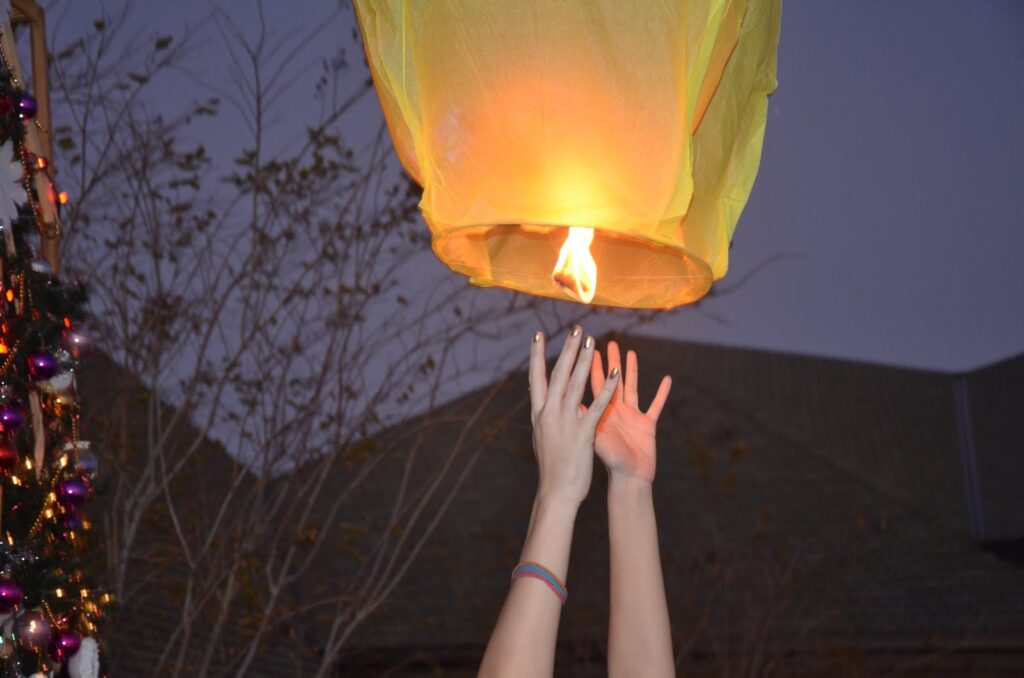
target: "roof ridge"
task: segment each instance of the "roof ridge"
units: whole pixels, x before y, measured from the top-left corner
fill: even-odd
[[[855,357],[813,352],[801,352],[795,350],[748,345],[721,343],[691,339],[677,339],[648,334],[620,331],[612,329],[600,335],[600,340],[619,339],[626,338],[658,343],[666,345],[693,346],[715,350],[730,351],[779,356],[790,358],[876,368],[915,373],[921,373],[951,377],[969,375],[1020,360],[1024,361],[1024,352],[1020,352],[966,369],[946,369],[922,367]]]

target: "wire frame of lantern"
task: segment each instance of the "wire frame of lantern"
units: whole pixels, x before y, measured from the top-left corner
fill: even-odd
[[[424,189],[420,207],[433,236],[433,252],[451,268],[481,286],[497,285],[537,295],[622,307],[667,308],[697,300],[727,271],[729,243],[758,171],[769,95],[775,88],[780,9],[778,0],[678,0],[669,2],[606,0],[355,0],[370,69],[396,151],[405,168]]]

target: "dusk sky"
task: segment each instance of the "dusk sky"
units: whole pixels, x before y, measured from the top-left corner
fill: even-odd
[[[969,370],[1024,351],[1024,202],[1024,89],[1020,86],[1024,65],[1024,4],[1018,0],[810,1],[784,2],[776,93],[771,98],[763,160],[751,199],[737,226],[729,274],[716,285],[723,292],[744,281],[736,290],[707,300],[700,309],[682,308],[665,314],[643,333],[670,338],[814,354],[949,371]],[[307,46],[307,63],[314,65],[344,45],[353,68],[366,73],[352,33],[354,18],[347,3],[336,0],[264,1],[269,24],[280,31],[326,26]],[[138,0],[132,4],[134,21],[143,35],[203,26],[214,2],[178,0],[172,3]],[[108,2],[77,0],[50,6],[50,31],[76,35]],[[209,83],[228,82],[227,57],[215,31],[207,29],[194,57]],[[301,70],[288,94],[296,103],[280,108],[280,115],[302,115],[311,104],[316,68]],[[368,98],[349,137],[373,137],[382,122],[376,99]],[[246,31],[258,30],[252,0],[217,2]],[[221,118],[214,154],[231,158],[241,142],[240,131]],[[424,256],[409,275],[418,278],[453,275],[432,257]],[[169,87],[157,106],[178,107],[181,89]],[[283,146],[295,140],[283,136],[273,140]],[[628,330],[622,315],[612,324]],[[488,290],[498,302],[506,292]]]
[[[1024,675],[1024,51],[1024,0],[34,0],[44,10],[50,62],[39,48],[39,15],[30,1],[4,22],[0,138],[7,153],[0,287],[5,293],[0,382],[0,613],[0,675],[263,677],[407,675],[586,675],[640,671],[647,675]],[[597,307],[471,284],[434,255],[416,191],[395,153],[367,64],[353,4],[358,4],[403,160],[429,184],[426,206],[442,257],[481,280],[559,296],[573,281],[599,301],[650,306],[704,291],[703,266],[677,262],[704,256],[719,279],[699,302],[665,311]],[[594,256],[569,277],[557,245],[580,235]],[[757,178],[741,215],[762,123],[766,122]],[[764,106],[776,36],[778,87]]]

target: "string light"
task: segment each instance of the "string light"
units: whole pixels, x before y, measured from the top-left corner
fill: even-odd
[[[0,367],[0,375],[5,374],[10,368],[13,363],[14,358],[20,347],[20,340],[15,343],[10,352]]]
[[[78,537],[65,519],[70,514],[58,505],[58,486],[62,497],[67,473],[56,472],[56,467],[62,470],[77,466],[78,415],[73,413],[63,421],[55,421],[51,431],[62,434],[68,424],[75,445],[73,458],[69,452],[52,456],[39,448],[35,453],[45,452],[36,464],[30,454],[23,457],[24,464],[18,464],[8,476],[13,487],[28,485],[34,494],[45,494],[28,534],[29,540],[39,537],[54,545],[59,544],[61,535],[71,541]],[[70,198],[67,191],[57,191],[49,171],[49,159],[35,149],[37,141],[49,142],[50,132],[36,118],[24,121],[30,133],[23,141],[11,140],[24,171],[21,180],[36,230],[47,240],[58,239],[62,234],[56,206],[68,204]],[[53,573],[63,585],[52,589],[52,594],[40,596],[39,604],[54,629],[73,629],[93,634],[97,629],[93,618],[101,616],[101,608],[94,602],[89,588],[77,584],[84,581],[80,569],[70,574],[58,567]],[[48,316],[47,309],[37,307],[28,278],[16,269],[5,274],[0,266],[0,300],[15,304],[3,313],[15,328],[15,335],[21,334],[24,323],[33,324]],[[21,364],[21,340],[11,334],[11,328],[0,322],[0,378],[12,371],[15,364]],[[61,417],[59,395],[40,392],[43,411],[47,416]],[[17,67],[0,46],[0,57],[9,83],[18,90],[24,89],[12,66]],[[9,531],[3,534],[7,541],[6,555],[23,553],[34,559],[35,555],[21,547]],[[39,410],[35,407],[32,436],[38,446],[43,441],[47,430],[38,428]],[[68,603],[59,604],[60,616],[55,616],[47,600],[68,599]],[[67,330],[72,328],[71,318],[59,317],[53,319]],[[14,252],[8,247],[8,259],[17,260],[22,248],[16,244]],[[44,653],[40,657],[42,671],[50,670]],[[113,598],[104,592],[100,597],[102,604],[109,604]],[[46,351],[45,346],[37,347],[33,337],[30,351]],[[74,408],[74,400],[66,396],[63,405]],[[81,530],[89,530],[89,522],[81,520]],[[4,235],[9,239],[13,233],[9,228]],[[14,92],[15,96],[28,97],[24,93]],[[37,331],[43,342],[43,329]],[[43,136],[37,136],[31,125]],[[36,336],[36,329],[32,328],[32,337]],[[80,598],[75,601],[76,588]]]

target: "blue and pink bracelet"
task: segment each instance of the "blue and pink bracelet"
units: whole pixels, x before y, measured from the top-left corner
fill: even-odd
[[[511,577],[511,582],[523,577],[528,577],[537,579],[545,583],[557,596],[562,604],[566,603],[567,595],[567,591],[563,583],[548,569],[537,563],[528,561],[520,564],[513,570]]]

